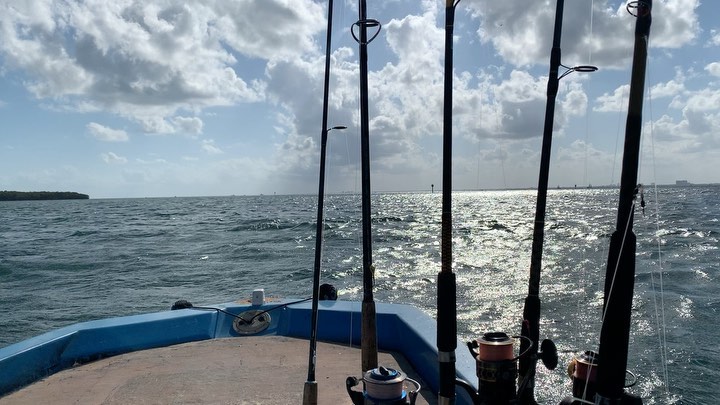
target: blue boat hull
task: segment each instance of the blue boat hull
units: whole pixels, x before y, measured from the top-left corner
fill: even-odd
[[[0,396],[74,365],[129,352],[209,339],[233,337],[242,338],[232,327],[235,317],[219,311],[196,309],[184,309],[85,322],[65,327],[0,349]],[[377,315],[378,347],[384,351],[396,351],[403,354],[435,393],[438,389],[438,374],[435,321],[422,311],[407,305],[378,303],[376,307]],[[275,335],[309,339],[310,331],[311,303],[307,302],[288,305],[293,301],[277,301],[258,306],[248,304],[228,303],[213,307],[234,314],[239,314],[247,310],[272,310],[270,323],[267,329],[254,335]],[[319,306],[318,339],[326,342],[359,345],[361,325],[360,303],[343,301],[320,301]],[[475,385],[475,361],[460,345],[457,355],[457,375]],[[458,398],[458,403],[469,403],[463,393]]]

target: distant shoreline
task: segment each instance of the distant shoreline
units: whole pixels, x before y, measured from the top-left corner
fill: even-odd
[[[0,201],[16,201],[39,200],[66,200],[85,199],[89,199],[89,195],[73,192],[49,192],[45,191],[35,192],[5,191],[0,191]]]

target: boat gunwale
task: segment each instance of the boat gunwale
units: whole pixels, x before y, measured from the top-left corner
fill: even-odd
[[[231,328],[235,315],[250,309],[270,310],[271,323],[268,329],[252,336],[274,335],[310,339],[311,303],[288,300],[278,300],[255,307],[246,302],[232,302],[213,306],[217,311],[202,309],[185,309],[142,314],[82,322],[64,327],[0,348],[0,397],[60,371],[81,364],[125,353],[202,340],[233,337],[243,339]],[[404,355],[433,391],[437,393],[439,381],[437,365],[436,326],[433,318],[415,307],[405,304],[377,303],[378,345],[380,350],[398,352]],[[319,301],[318,339],[322,341],[358,346],[360,342],[361,303],[353,301]],[[475,384],[475,361],[468,352],[459,351],[456,365],[458,377]]]

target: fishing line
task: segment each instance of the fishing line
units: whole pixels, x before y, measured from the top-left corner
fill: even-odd
[[[620,249],[618,253],[617,260],[614,266],[613,273],[609,289],[606,298],[602,316],[601,329],[602,330],[606,319],[607,311],[610,306],[610,302],[613,296],[613,293],[618,270],[620,266],[620,260],[623,255],[623,252],[627,236],[630,231],[630,225],[632,224],[634,215],[633,214],[636,208],[637,193],[639,192],[639,187],[635,189],[636,193],[633,199],[630,209],[631,214],[629,215],[624,228],[624,231],[620,245]],[[633,383],[625,385],[625,388],[635,385],[637,381],[637,375],[626,369],[626,373],[633,377]],[[588,382],[590,373],[588,373],[585,389],[587,390],[587,380]],[[590,369],[594,366],[590,365]],[[599,353],[598,349],[597,353]]]
[[[610,184],[614,184],[614,177],[615,169],[617,164],[618,150],[623,118],[623,105],[626,104],[626,95],[625,86],[621,86],[622,91],[620,96],[618,99],[618,122],[616,134],[616,138],[614,154],[611,175]]]
[[[655,269],[650,271],[651,281],[651,287],[655,314],[655,322],[657,331],[662,374],[664,380],[666,393],[669,393],[669,389],[667,361],[667,349],[664,301],[664,289],[662,281],[662,252],[658,237],[658,258],[660,266],[659,279],[659,284],[660,292],[656,292]],[[658,198],[656,172],[656,161],[654,151],[654,140],[652,137],[653,120],[652,109],[652,88],[648,87],[646,95],[650,119],[650,148],[653,173],[656,215],[655,219],[657,235],[659,235],[659,225]],[[644,153],[644,148],[640,148],[640,160],[643,160]],[[649,51],[649,38],[645,37],[646,47]],[[644,165],[640,164],[638,170],[640,177]],[[658,310],[658,294],[660,297],[660,306]],[[648,76],[652,75],[649,68],[648,68]]]
[[[640,137],[641,144],[639,148],[638,161],[638,166],[637,173],[638,183],[642,184],[642,181],[638,180],[643,178],[643,174],[644,148],[642,147],[646,137]],[[645,44],[645,48],[649,49],[649,37],[644,37]],[[650,86],[646,88],[647,92],[645,97],[649,99],[650,95]],[[643,106],[643,114],[647,110],[648,106],[645,103]],[[644,132],[641,126],[641,134]],[[648,72],[645,77],[649,77]],[[648,59],[649,57],[649,50],[648,52]],[[646,66],[646,73],[648,68]]]
[[[504,149],[499,149],[500,158],[502,173],[503,185],[504,189],[508,189],[507,185],[505,168],[504,163]],[[496,119],[497,131],[499,135],[501,133],[502,121],[501,106],[502,105],[498,104],[498,108],[496,110]],[[479,181],[479,160],[478,161],[478,183]],[[496,143],[496,149],[498,146]],[[479,154],[477,158],[479,159]]]
[[[630,225],[632,222],[633,216],[632,214],[628,216],[627,223],[625,224],[624,231],[620,245],[620,250],[617,256],[617,260],[614,267],[613,274],[609,290],[606,299],[606,303],[604,306],[601,321],[600,329],[601,331],[605,322],[608,307],[610,306],[609,303],[612,298],[615,282],[620,263],[620,260],[622,256],[626,238],[630,229]],[[590,363],[589,369],[586,375],[586,380],[583,395],[583,397],[586,397],[588,387],[590,378],[590,371],[596,366]],[[631,214],[635,209],[635,200],[633,200],[630,210]],[[599,346],[596,352],[599,353]]]
[[[337,39],[336,33],[340,32],[341,39],[344,39],[347,35],[347,31],[346,27],[351,24],[346,20],[346,15],[345,10],[349,2],[346,0],[340,8],[339,13],[340,14],[339,19],[343,23],[341,24],[334,25],[333,29],[333,33],[332,37]]]
[[[194,306],[190,302],[185,301],[189,306],[182,308],[183,309],[208,310],[212,310],[223,313],[230,316],[241,320],[246,323],[251,323],[257,318],[263,315],[272,311],[280,308],[284,308],[288,306],[312,300],[312,297],[307,298],[282,304],[259,312],[252,317],[248,320],[237,314],[232,313],[223,309],[214,307]]]
[[[663,257],[660,238],[660,226],[659,222],[660,212],[657,186],[654,187],[655,203],[655,214],[656,238],[658,253],[658,268],[660,295],[660,308],[661,322],[658,318],[657,307],[657,301],[655,298],[656,312],[656,325],[659,320],[661,323],[661,329],[658,329],[658,335],[661,351],[661,360],[665,383],[666,393],[669,394],[668,361],[667,349],[666,326],[665,311],[663,274],[664,270],[663,261]],[[653,284],[653,292],[655,283],[653,274],[655,273],[651,271],[651,275]]]
[[[584,337],[591,341],[592,330],[598,326],[592,324],[596,322],[589,322],[588,319],[596,319],[589,316],[583,316],[582,312],[583,306],[583,302],[588,303],[588,307],[592,307],[592,299],[588,294],[588,288],[582,288],[583,295],[578,297],[576,316],[576,324],[578,328],[578,332],[576,335],[576,344],[578,348],[585,344],[580,341]],[[585,150],[585,163],[583,180],[582,184],[589,185],[588,172],[588,154],[590,119],[588,112],[589,104],[586,108],[586,130],[584,150]],[[586,265],[590,261],[587,256],[588,245],[586,242],[582,252],[581,280],[589,283]],[[582,396],[584,399],[587,395],[587,390],[590,385],[590,378],[593,367],[596,367],[594,363],[588,364],[588,370],[586,373],[584,389]],[[595,402],[586,401],[580,398],[573,398],[578,402],[592,404]],[[602,283],[597,283],[598,288],[595,293],[602,293]],[[610,246],[608,245],[604,252],[604,257],[608,257]],[[588,229],[589,225],[586,221],[585,224],[586,235],[591,234]]]
[[[578,295],[577,304],[577,309],[575,312],[575,320],[578,328],[576,336],[576,341],[577,347],[581,347],[580,342],[584,334],[590,335],[593,327],[587,320],[593,317],[582,317],[583,303],[591,303],[587,288],[582,288],[582,294]],[[590,105],[586,102],[585,116],[584,164],[583,176],[581,184],[585,186],[589,186],[588,170],[589,168],[589,157],[590,116]],[[585,236],[585,243],[581,253],[581,282],[588,283],[588,278],[586,265],[589,261],[587,254],[588,246],[587,239],[590,234],[589,224],[586,220],[584,226]],[[588,65],[592,65],[593,22],[594,14],[594,0],[591,0],[589,26]],[[585,330],[583,330],[583,325],[586,325]]]
[[[581,254],[581,276],[582,293],[577,296],[577,309],[575,312],[575,321],[578,328],[576,335],[576,341],[577,347],[582,347],[581,340],[585,335],[589,336],[592,332],[592,325],[586,319],[594,319],[591,317],[582,316],[583,303],[592,303],[588,293],[588,289],[584,287],[589,283],[586,265],[589,261],[587,254],[588,246],[587,239],[590,234],[589,223],[583,220],[584,226],[585,242]],[[584,172],[581,185],[589,185],[588,172],[588,152],[590,124],[589,104],[586,104],[585,116],[586,116],[585,124],[584,167]]]
[[[348,172],[353,178],[352,194],[348,201],[348,215],[351,207],[358,208],[351,213],[356,214],[361,214],[361,195],[359,191],[360,161],[359,153],[354,154],[357,158],[356,163],[351,163],[350,144],[349,140],[350,132],[348,131],[345,135]],[[350,297],[352,300],[350,305],[356,309],[350,311],[350,318],[348,342],[349,347],[353,347],[353,335],[355,312],[361,313],[361,307],[360,300]],[[356,21],[355,17],[351,15],[352,20],[346,20],[345,15],[345,8],[357,8],[358,5],[356,1],[346,0],[342,11],[343,19],[343,25],[352,27]],[[361,117],[360,94],[360,90],[359,86],[353,86],[355,91],[356,117]],[[361,245],[362,241],[362,222],[355,222],[358,225],[354,232],[354,243]],[[356,273],[354,268],[353,254],[351,249],[348,263],[351,270],[347,273],[350,279]],[[355,125],[355,139],[360,139],[360,134],[361,130],[360,125]],[[359,269],[360,279],[362,282],[362,263]],[[362,215],[352,215],[352,218],[357,218]],[[347,30],[343,37],[348,34]],[[358,71],[359,69],[359,59],[358,61]],[[348,285],[346,280],[345,285]]]
[[[611,300],[617,273],[625,244],[626,238],[630,229],[630,225],[634,216],[634,215],[628,215],[627,223],[625,225],[625,231],[622,238],[620,246],[620,250],[618,254],[616,263],[614,267],[613,275],[607,297],[606,301],[608,302]],[[602,316],[601,321],[601,328],[605,321],[607,309],[610,305],[605,305]],[[634,212],[636,205],[634,200],[633,200],[630,211]]]
[[[594,0],[591,0],[590,13],[590,23],[589,27],[590,33],[589,37],[590,40],[588,46],[588,64],[592,66],[592,51],[594,40],[593,31],[594,9]]]
[[[658,268],[660,308],[658,312],[658,293],[655,288],[656,284],[655,277],[655,270],[650,272],[654,306],[656,327],[658,332],[658,340],[660,351],[661,368],[663,373],[666,394],[669,394],[668,360],[667,349],[666,328],[663,275],[664,270],[662,248],[660,238],[660,209],[657,176],[656,159],[654,143],[654,121],[652,103],[652,89],[650,86],[647,93],[649,116],[650,116],[649,133],[654,183],[653,184],[653,189],[655,200],[655,231],[657,247],[658,261]],[[652,71],[648,67],[648,76],[652,77]]]
[[[590,7],[589,28],[588,51],[588,65],[592,65],[592,45],[594,42],[593,30],[594,10],[594,0],[591,0]],[[589,132],[590,118],[588,114],[587,114],[589,106],[586,103],[586,124],[584,152],[585,152],[585,164],[584,173],[583,184],[588,184],[588,177],[587,179],[588,167],[587,163],[588,161],[588,144]]]
[[[585,377],[585,387],[583,391],[583,397],[587,397],[587,391],[590,380],[590,376],[592,371],[597,365],[593,363],[588,365],[588,369],[587,373]],[[603,287],[603,281],[597,283],[597,288],[595,291],[596,295],[602,296],[604,294]],[[605,248],[603,251],[603,257],[608,257],[610,252],[610,244],[605,244]],[[605,320],[605,313],[603,312],[599,327],[596,325],[598,331],[601,331],[603,323]],[[608,265],[604,258],[602,263],[601,268]],[[616,264],[615,268],[615,272],[617,272],[618,267]],[[602,270],[599,269],[598,273],[601,274]],[[592,325],[587,328],[592,330]],[[597,333],[597,336],[600,336],[600,333]],[[579,398],[575,398],[576,400],[580,400]],[[583,270],[584,272],[584,265]]]
[[[588,173],[588,155],[589,135],[590,121],[590,117],[588,113],[588,109],[589,105],[586,103],[586,109],[585,113],[586,117],[585,123],[586,123],[585,133],[585,137],[584,150],[585,160],[583,178],[583,184],[589,184]]]

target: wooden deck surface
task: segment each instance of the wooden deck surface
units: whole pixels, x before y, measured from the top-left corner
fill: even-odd
[[[255,404],[302,404],[303,388],[307,379],[309,344],[307,340],[276,336],[262,336],[208,340],[130,353],[104,359],[60,372],[4,397],[0,398],[0,404],[50,404],[54,405],[73,404]],[[320,404],[334,405],[351,403],[345,387],[345,379],[349,376],[361,377],[359,348],[318,342],[316,378]],[[379,365],[402,370],[425,386],[401,354],[395,353],[379,353]],[[416,404],[437,404],[435,395],[423,388]]]

